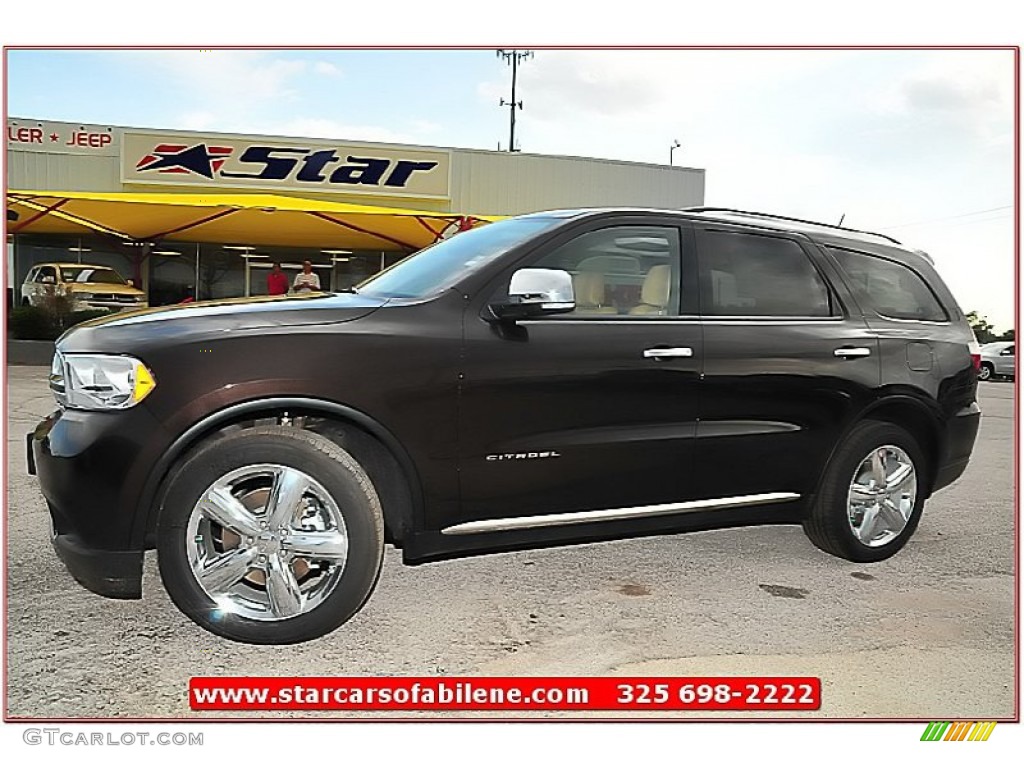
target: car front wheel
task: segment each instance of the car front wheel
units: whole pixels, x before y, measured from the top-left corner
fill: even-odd
[[[829,462],[819,492],[803,525],[805,532],[814,544],[826,552],[856,562],[879,561],[892,556],[904,546],[917,527],[924,504],[927,467],[923,452],[911,434],[895,424],[869,420],[856,425],[846,437]]]
[[[994,374],[994,367],[989,363],[982,363],[981,367],[978,372],[978,379],[982,381],[987,381],[993,378]]]
[[[164,498],[158,534],[158,552],[161,577],[172,600],[190,619],[211,632],[236,641],[260,644],[281,644],[307,641],[334,630],[361,609],[375,585],[381,567],[384,537],[381,505],[370,479],[352,456],[320,434],[287,427],[267,426],[240,430],[201,446],[177,470]]]

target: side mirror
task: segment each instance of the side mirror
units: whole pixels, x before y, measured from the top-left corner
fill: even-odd
[[[133,279],[126,279],[126,284],[130,287],[135,287],[135,284]]]
[[[552,314],[571,312],[575,309],[575,302],[572,278],[567,271],[555,269],[525,268],[516,271],[511,277],[507,301],[490,305],[491,310],[495,317],[504,320],[516,320]]]
[[[1001,357],[1002,356],[1013,356],[1015,352],[1013,348],[1007,348],[1000,352]]]

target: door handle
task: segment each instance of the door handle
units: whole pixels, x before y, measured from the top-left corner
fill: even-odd
[[[871,352],[870,348],[864,347],[842,347],[834,350],[834,356],[842,358],[857,358],[870,356]]]
[[[677,358],[689,358],[693,356],[693,352],[692,348],[686,347],[659,347],[643,350],[643,357],[650,359]]]

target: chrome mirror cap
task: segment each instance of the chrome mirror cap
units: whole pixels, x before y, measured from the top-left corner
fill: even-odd
[[[539,305],[540,310],[550,312],[571,311],[575,308],[574,289],[571,275],[566,270],[535,268],[525,268],[516,271],[512,276],[509,289],[509,301],[523,305]]]

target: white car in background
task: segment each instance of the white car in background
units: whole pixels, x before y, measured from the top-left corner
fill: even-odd
[[[979,380],[990,380],[997,376],[1015,378],[1015,342],[1008,341],[990,343],[981,347],[981,365],[978,375]]]
[[[148,307],[146,294],[135,287],[115,270],[103,265],[71,263],[45,263],[36,265],[29,271],[22,286],[22,305],[27,306],[41,306],[47,297],[65,297],[70,303],[71,311],[95,310],[99,309],[113,311]]]

